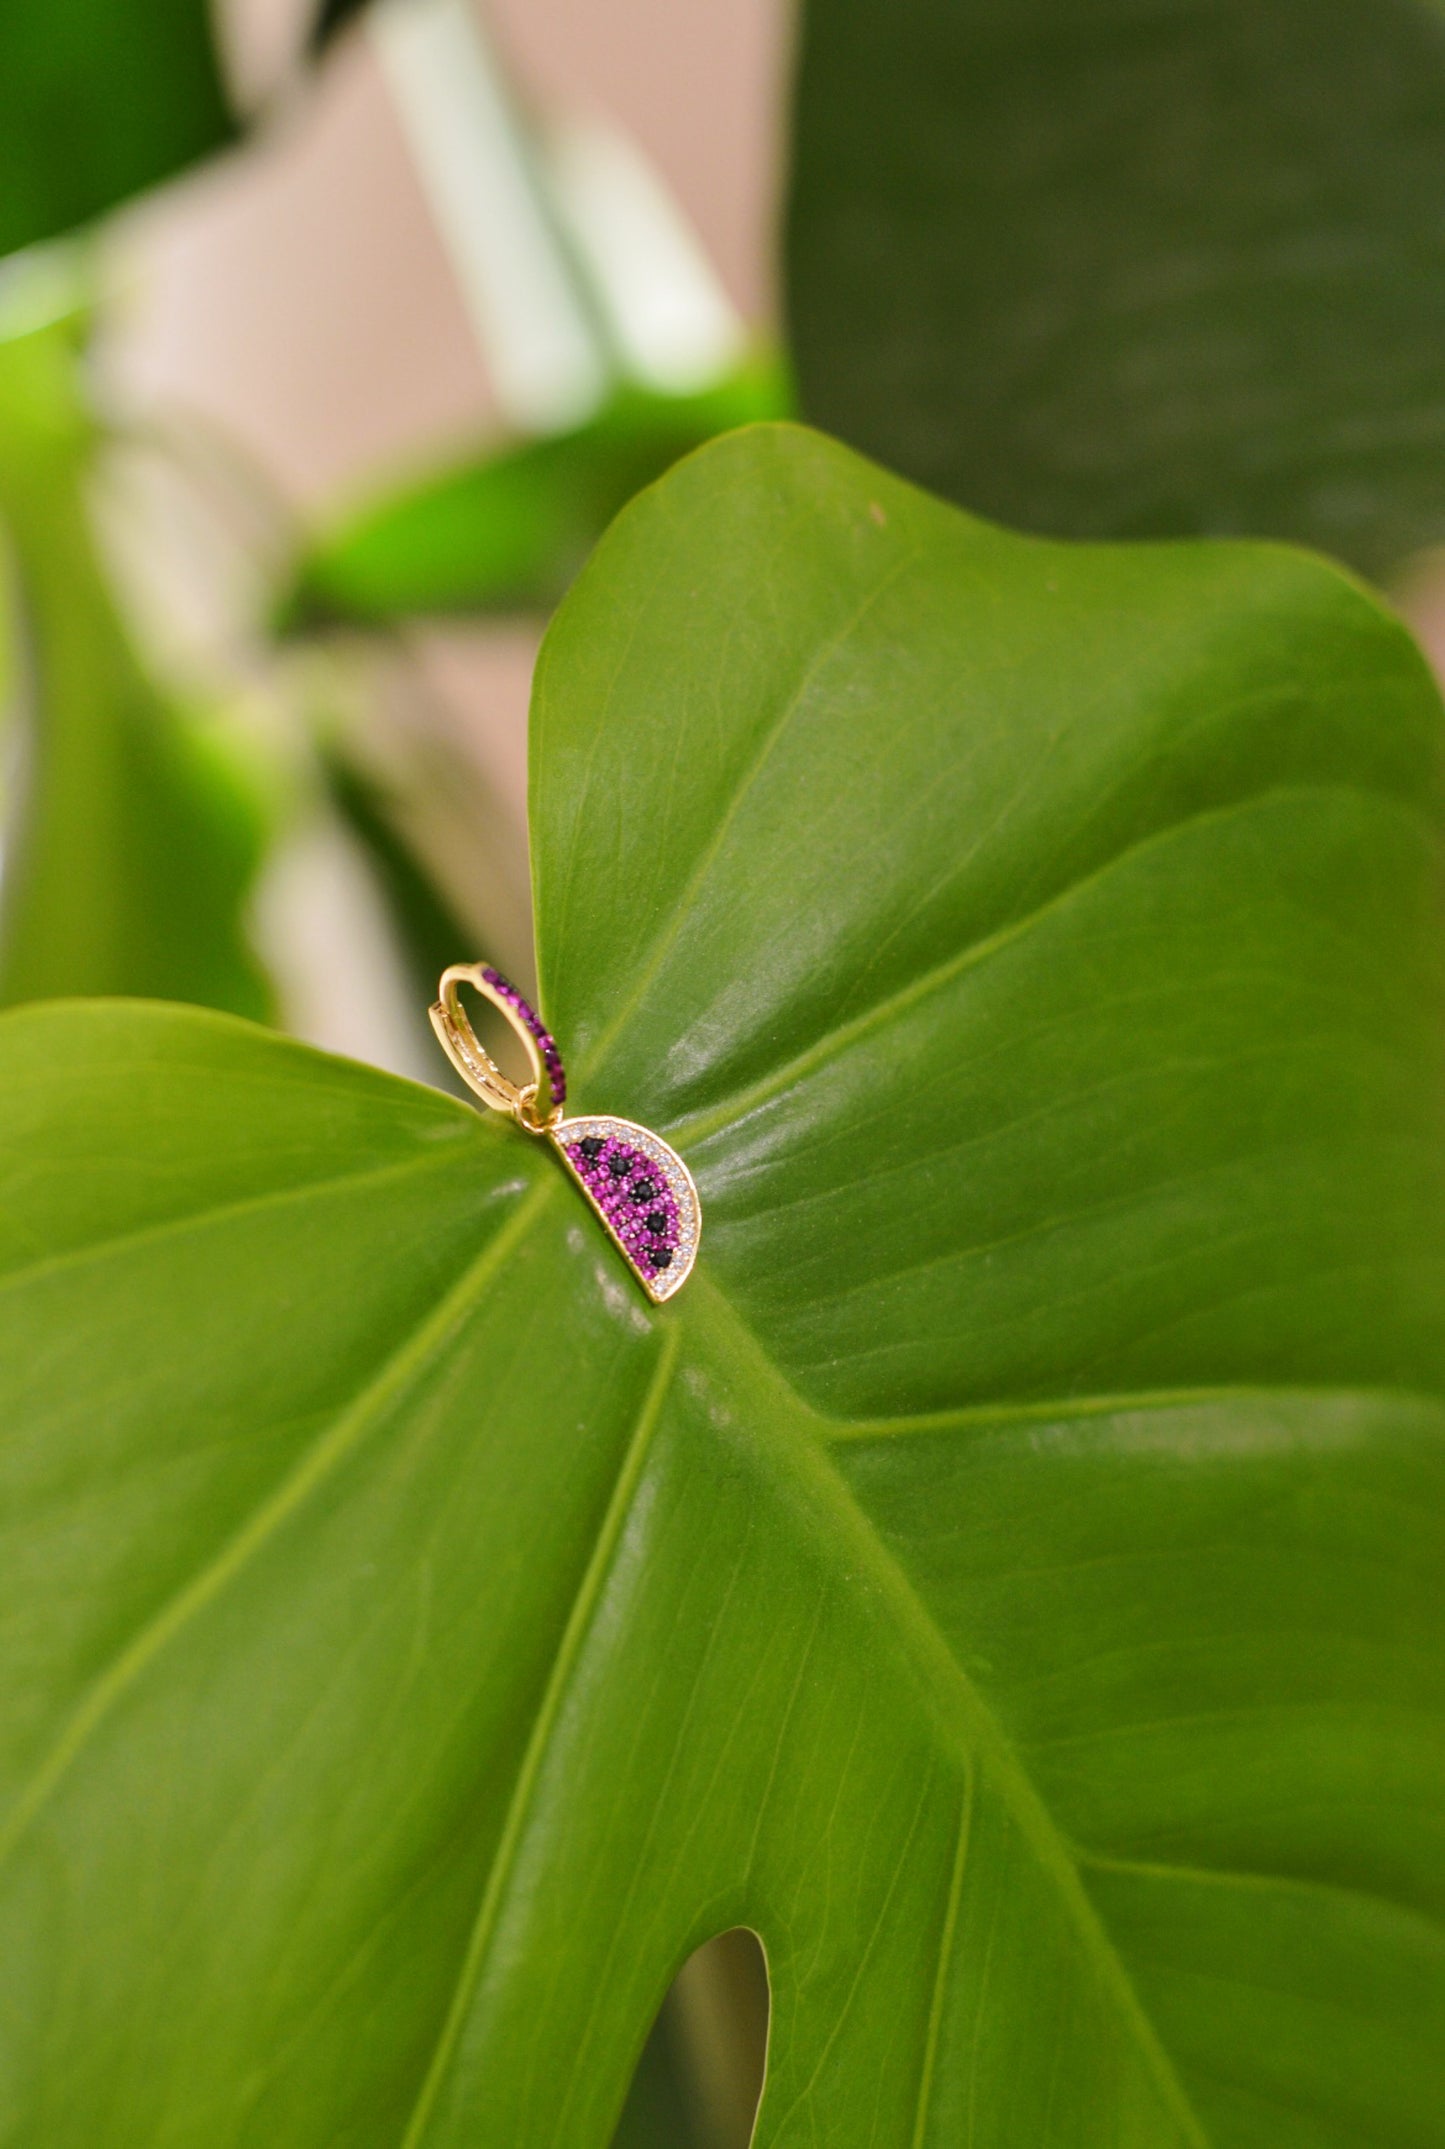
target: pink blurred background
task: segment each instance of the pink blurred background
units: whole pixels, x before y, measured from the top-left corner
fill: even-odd
[[[487,378],[369,32],[350,32],[333,53],[316,92],[270,126],[262,140],[148,207],[125,359],[131,381],[149,396],[205,413],[250,451],[288,499],[310,510],[384,473],[472,438],[494,410]],[[623,127],[654,163],[747,322],[766,324],[773,314],[772,232],[785,52],[785,11],[778,0],[495,0],[485,12],[500,54],[524,95],[542,115],[606,117]],[[225,21],[239,76],[252,87],[272,77],[294,31],[295,0],[230,0]]]

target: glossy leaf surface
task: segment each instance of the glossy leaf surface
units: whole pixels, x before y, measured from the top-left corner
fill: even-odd
[[[0,1002],[78,993],[139,994],[190,1000],[260,1017],[269,998],[244,934],[243,912],[261,848],[260,814],[250,787],[212,737],[191,721],[149,676],[123,623],[97,552],[87,504],[97,442],[80,390],[75,325],[63,320],[0,340],[0,542],[9,548],[16,592],[14,684],[20,748],[13,761],[0,896]]]
[[[518,445],[440,473],[365,507],[321,539],[297,567],[277,606],[277,625],[286,632],[340,623],[377,624],[415,613],[550,611],[612,518],[641,487],[659,477],[677,459],[721,431],[784,414],[785,390],[775,367],[757,364],[708,391],[684,396],[624,387],[599,415],[571,432]]]
[[[0,1665],[0,2076],[5,2143],[605,2149],[659,1999],[697,1940],[742,1923],[766,1943],[774,2011],[760,2145],[1318,2149],[1437,2144],[1445,2041],[1445,1633],[1441,1598],[1445,1243],[1440,916],[1441,708],[1413,645],[1367,596],[1314,561],[1266,549],[1067,550],[975,524],[808,434],[743,434],[696,455],[622,517],[553,626],[536,689],[533,808],[544,1011],[566,1044],[578,1110],[621,1109],[667,1133],[699,1178],[707,1223],[699,1269],[674,1304],[651,1310],[547,1150],[447,1099],[201,1013],[139,1008],[24,1010],[0,1022]]]
[[[1445,14],[1425,0],[810,0],[802,38],[789,235],[788,308],[807,414],[948,496],[1022,527],[1081,537],[1251,533],[1305,540],[1378,572],[1445,532],[1445,231],[1435,209],[1445,187]]]

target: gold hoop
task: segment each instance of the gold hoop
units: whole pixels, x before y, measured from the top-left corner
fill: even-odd
[[[438,1001],[428,1010],[435,1033],[457,1072],[490,1108],[510,1115],[531,1133],[546,1134],[561,1117],[561,1105],[553,1100],[552,1082],[541,1045],[546,1034],[536,1035],[527,1022],[532,1010],[491,966],[478,963],[450,965],[440,979]],[[459,996],[460,985],[469,984],[504,1016],[525,1049],[534,1078],[520,1088],[505,1075],[481,1045]],[[538,1101],[546,1098],[545,1110]]]

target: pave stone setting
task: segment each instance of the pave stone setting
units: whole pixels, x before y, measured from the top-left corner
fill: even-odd
[[[658,1304],[673,1296],[686,1280],[695,1260],[701,1225],[700,1207],[695,1187],[685,1166],[665,1142],[637,1124],[605,1114],[566,1120],[552,1130],[552,1139],[650,1298]]]
[[[500,1000],[515,1011],[536,1043],[546,1070],[552,1105],[559,1107],[565,1102],[567,1092],[565,1072],[559,1048],[540,1017],[521,993],[504,975],[491,966],[483,966],[481,976]]]

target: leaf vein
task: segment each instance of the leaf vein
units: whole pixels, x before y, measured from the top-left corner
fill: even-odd
[[[548,1749],[568,1687],[600,1598],[628,1517],[672,1377],[681,1333],[674,1327],[665,1332],[656,1367],[627,1446],[603,1523],[571,1608],[514,1787],[453,1995],[402,2140],[401,2149],[414,2149],[423,2140],[463,2028],[465,2014],[482,1974]]]
[[[91,1737],[146,1668],[251,1561],[355,1447],[376,1413],[399,1394],[455,1331],[481,1289],[531,1223],[533,1212],[547,1199],[552,1182],[547,1179],[525,1199],[448,1292],[391,1356],[346,1409],[331,1419],[288,1476],[215,1555],[144,1626],[95,1681],[15,1801],[0,1833],[0,1867],[6,1863]]]

